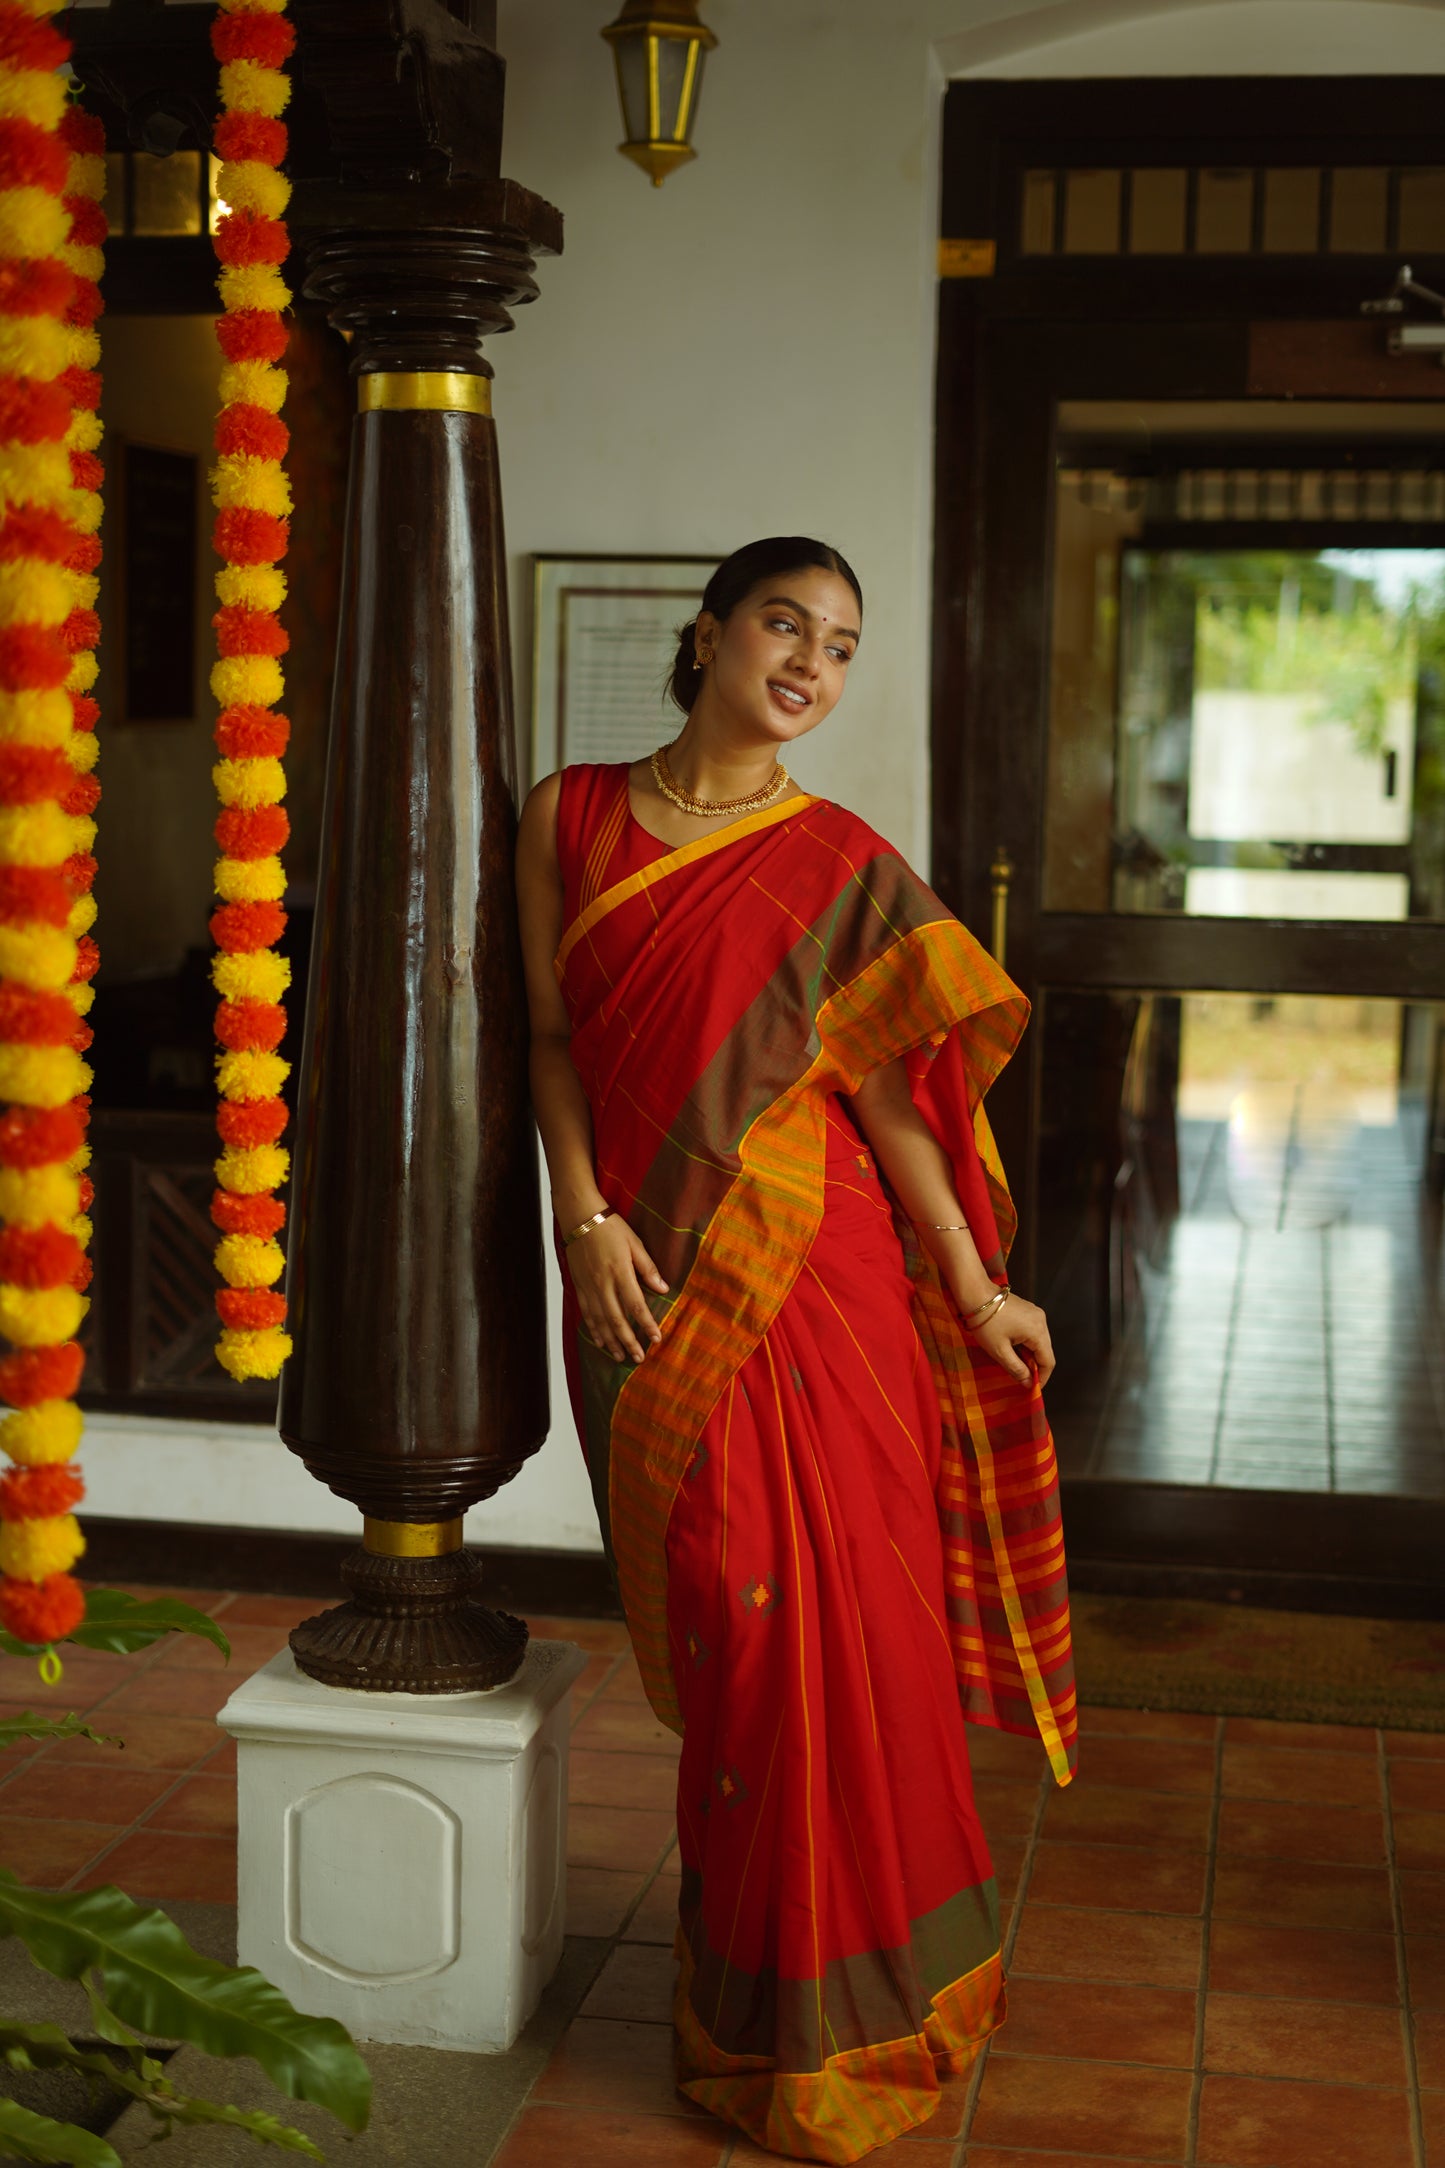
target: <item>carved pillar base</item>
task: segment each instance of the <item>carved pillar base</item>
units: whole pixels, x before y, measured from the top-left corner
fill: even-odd
[[[481,1560],[461,1548],[461,1522],[417,1524],[367,1521],[364,1547],[350,1554],[339,1569],[353,1600],[301,1623],[289,1636],[298,1668],[325,1685],[375,1692],[462,1693],[499,1688],[515,1677],[527,1649],[528,1631],[524,1621],[480,1603]]]
[[[587,1659],[572,1645],[535,1640],[515,1681],[494,1694],[451,1700],[411,1694],[337,1693],[301,1675],[285,1651],[239,1687],[217,1720],[237,1742],[239,1819],[237,1940],[242,1963],[255,1966],[303,2010],[342,2021],[358,2039],[475,2053],[508,2049],[531,2014],[561,1955],[564,1931],[570,1688]],[[461,2120],[431,2133],[430,2158],[465,2164],[477,2156],[476,2133]],[[372,2159],[408,2157],[400,2130],[390,2151],[385,2134],[371,2148]]]

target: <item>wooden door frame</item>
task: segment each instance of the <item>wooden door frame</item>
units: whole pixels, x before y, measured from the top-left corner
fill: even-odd
[[[1279,84],[955,85],[949,94],[944,157],[944,234],[997,240],[998,276],[943,281],[939,307],[931,755],[933,883],[975,931],[990,924],[990,864],[1001,843],[1019,870],[1009,901],[1008,969],[1030,995],[1058,986],[1370,993],[1437,999],[1445,985],[1445,926],[1416,920],[1397,927],[1044,913],[1040,895],[1046,786],[1055,413],[1060,399],[1241,400],[1250,396],[1252,339],[1261,320],[1358,322],[1359,299],[1389,285],[1394,258],[1024,259],[1009,251],[1007,180],[1044,140],[1052,163],[1177,163],[1210,155],[1241,163],[1292,162],[1306,150],[1322,162],[1439,162],[1440,82],[1417,78],[1289,87],[1318,96],[1274,150]],[[1082,1545],[1094,1585],[1125,1585],[1130,1575],[1177,1589],[1234,1586],[1270,1600],[1445,1610],[1427,1560],[1445,1540],[1445,1503],[1327,1494],[1204,1493],[1156,1484],[1068,1484],[1072,1550]],[[1036,1284],[1034,1180],[1043,1036],[1035,1029],[990,1097],[990,1117],[1023,1206],[1014,1266],[1021,1285]],[[1445,280],[1445,256],[1417,268],[1428,284]],[[1445,370],[1429,386],[1445,398]],[[1393,102],[1399,132],[1382,121]]]

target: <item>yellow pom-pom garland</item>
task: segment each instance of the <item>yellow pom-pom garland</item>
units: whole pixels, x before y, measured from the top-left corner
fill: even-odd
[[[284,1259],[278,1242],[254,1235],[227,1235],[217,1246],[217,1264],[232,1287],[251,1289],[272,1287],[284,1269]]]
[[[54,1517],[17,1520],[0,1524],[0,1570],[7,1578],[38,1583],[56,1574],[66,1573],[85,1550],[84,1538],[73,1514]]]
[[[290,184],[281,172],[290,86],[284,62],[294,41],[289,24],[243,27],[232,18],[285,16],[288,0],[221,0],[211,39],[220,65],[221,114],[213,142],[222,162],[219,191],[229,207],[216,235],[222,315],[216,331],[224,359],[212,489],[217,510],[216,547],[224,562],[216,577],[218,652],[210,683],[220,708],[214,783],[222,808],[217,833],[214,985],[227,1005],[225,1048],[217,1062],[222,1142],[212,1214],[223,1233],[215,1257],[221,1278],[218,1360],[237,1380],[276,1376],[290,1348],[279,1281],[285,1262],[274,1236],[285,1217],[274,1193],[287,1179],[290,1156],[276,1141],[287,1119],[279,1098],[289,1065],[274,1052],[275,1010],[290,980],[290,966],[275,948],[285,929],[284,874],[278,854],[287,835],[281,758],[289,727],[283,714],[285,636],[277,616],[287,592],[279,561],[285,553],[291,498],[284,462],[289,437],[280,416],[287,392],[285,315],[292,298],[276,259],[285,255]],[[227,541],[244,532],[244,549],[232,556]]]
[[[0,1447],[16,1464],[26,1466],[53,1465],[70,1459],[79,1447],[83,1428],[83,1417],[75,1402],[67,1399],[51,1399],[9,1413],[0,1423]]]
[[[0,1221],[11,1227],[34,1231],[52,1224],[68,1228],[82,1208],[81,1180],[60,1163],[31,1169],[0,1166]]]
[[[217,1066],[219,1090],[223,1098],[241,1101],[253,1101],[279,1098],[291,1065],[278,1054],[260,1050],[236,1050],[218,1057]]]
[[[0,1420],[0,1447],[20,1469],[40,1471],[69,1461],[79,1445],[83,1421],[73,1399],[82,1364],[76,1337],[86,1310],[89,1179],[83,1174],[90,1071],[83,1060],[96,957],[93,941],[94,735],[100,503],[98,342],[105,147],[101,125],[70,105],[61,67],[70,49],[51,24],[60,0],[21,0],[34,29],[0,49],[0,116],[53,137],[55,180],[0,188],[0,265],[31,267],[32,290],[56,296],[50,312],[0,308],[0,576],[0,929],[0,1204],[0,1328],[13,1350],[0,1358],[0,1395],[13,1409]],[[0,1623],[24,1620],[27,1638],[69,1633],[84,1602],[68,1571],[85,1546],[69,1505],[82,1494],[75,1477],[7,1479],[0,1530]],[[11,277],[0,292],[23,297],[28,281]],[[6,56],[20,50],[34,65],[19,68]]]
[[[256,860],[220,859],[215,866],[215,886],[217,895],[225,902],[281,901],[285,892],[285,874],[280,858],[274,855]]]

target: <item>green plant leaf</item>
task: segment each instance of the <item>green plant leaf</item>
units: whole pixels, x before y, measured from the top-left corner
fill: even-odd
[[[138,1599],[121,1590],[93,1589],[87,1593],[85,1617],[66,1639],[79,1646],[130,1654],[171,1632],[186,1632],[207,1638],[229,1661],[230,1643],[220,1626],[205,1613],[174,1598]]]
[[[104,1998],[117,2018],[145,2034],[190,2042],[215,2057],[252,2057],[282,2093],[325,2107],[350,2130],[364,2129],[370,2112],[370,2073],[346,2030],[334,2020],[304,2016],[254,1968],[230,1968],[198,1955],[163,1912],[138,1906],[115,1887],[56,1894],[23,1887],[8,1870],[0,1870],[0,1934],[18,1934],[40,1967],[62,1978],[80,1979],[92,1966],[98,1970]]]
[[[28,2024],[0,2021],[0,2054],[18,2067],[48,2067],[56,2059],[69,2061],[77,2052],[61,2027],[50,2023]]]
[[[90,2007],[92,2023],[97,2038],[122,2049],[129,2055],[134,2066],[140,2070],[146,2059],[144,2043],[110,2011],[98,1989],[93,1977],[87,1972],[82,1981]],[[160,2065],[152,2065],[153,2070],[159,2074]]]
[[[100,2051],[78,2047],[59,2026],[51,2024],[24,2024],[0,2020],[0,2055],[12,2068],[37,2070],[65,2067],[87,2078],[145,2099],[164,2075],[163,2065],[146,2054],[140,2042],[124,2043],[132,2061],[130,2069]]]
[[[246,2131],[259,2142],[304,2155],[315,2161],[324,2162],[326,2156],[309,2137],[265,2111],[249,2110],[163,2090],[158,2098],[147,2100],[151,2110],[167,2124],[224,2125]]]
[[[106,1735],[91,1728],[73,1711],[62,1717],[45,1717],[27,1711],[18,1716],[0,1718],[0,1751],[25,1739],[61,1739],[83,1736],[97,1743],[123,1745],[122,1741],[114,1735]]]
[[[104,2139],[71,2124],[63,2124],[33,2112],[8,2099],[0,2098],[0,2143],[9,2157],[30,2162],[72,2164],[72,2168],[124,2168],[120,2157]]]
[[[172,1632],[189,1632],[210,1640],[229,1661],[230,1643],[220,1626],[206,1614],[192,1606],[172,1598],[138,1599],[121,1590],[95,1589],[87,1593],[85,1616],[65,1640],[80,1646],[118,1653],[133,1653]],[[29,1644],[0,1628],[0,1652],[33,1658],[52,1644]]]
[[[162,2064],[144,2053],[102,2005],[98,2006],[132,2055],[133,2068],[126,2068],[100,2052],[77,2047],[58,2026],[0,2023],[0,2056],[13,2067],[21,2069],[67,2068],[82,2076],[128,2094],[141,2102],[167,2129],[176,2123],[223,2125],[243,2129],[259,2141],[321,2161],[325,2157],[306,2135],[285,2124],[267,2111],[249,2110],[180,2093],[167,2081]],[[67,2159],[71,2156],[46,2154],[37,2157]]]

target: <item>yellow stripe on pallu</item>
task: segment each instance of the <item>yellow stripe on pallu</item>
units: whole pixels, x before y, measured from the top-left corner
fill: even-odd
[[[976,1064],[981,1091],[1002,1068],[1027,1016],[1023,998],[955,919],[925,924],[891,946],[817,1012],[820,1051],[806,1073],[753,1123],[739,1147],[740,1171],[705,1231],[682,1293],[662,1322],[663,1339],[621,1387],[612,1418],[609,1487],[611,1536],[619,1583],[645,1689],[659,1718],[680,1734],[682,1725],[669,1658],[666,1612],[666,1531],[675,1496],[697,1440],[726,1386],[761,1340],[793,1285],[823,1217],[824,1100],[831,1091],[852,1091],[869,1071],[969,1020],[996,1009],[1002,1026]]]
[[[818,801],[811,796],[790,799],[739,820],[662,856],[593,898],[564,933],[553,965],[559,979],[573,947],[612,911],[674,873],[710,855],[726,845],[795,815]]]

